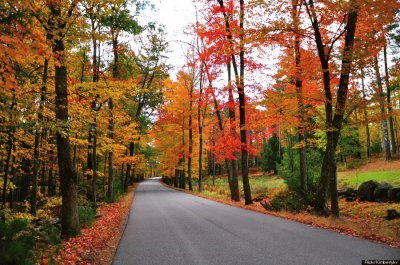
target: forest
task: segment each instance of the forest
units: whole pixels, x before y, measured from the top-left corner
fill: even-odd
[[[383,219],[387,209],[389,218],[384,231],[369,231],[381,241],[400,246],[399,214],[400,188],[400,111],[400,2],[396,0],[319,1],[315,0],[194,0],[195,16],[184,30],[188,41],[170,42],[162,22],[150,21],[145,15],[158,7],[153,1],[131,0],[3,0],[0,7],[0,264],[33,264],[41,259],[41,264],[48,264],[47,256],[57,264],[89,264],[67,251],[83,244],[82,235],[93,237],[91,249],[108,241],[92,226],[110,219],[117,228],[129,208],[129,196],[138,182],[151,177],[162,177],[162,182],[175,188],[242,207],[252,207],[294,219],[303,219],[322,224],[331,219],[337,229],[363,236],[363,227],[348,227],[339,217],[360,210],[366,219],[377,214]],[[182,44],[186,64],[177,67],[169,63],[169,47]],[[361,171],[370,164],[372,174]],[[373,228],[381,222],[374,219]]]

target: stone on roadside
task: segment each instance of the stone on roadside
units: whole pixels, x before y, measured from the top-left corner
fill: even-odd
[[[377,181],[372,180],[364,182],[359,186],[357,194],[358,198],[362,201],[368,201],[372,202],[375,201],[374,193],[375,189],[379,186],[379,183]]]
[[[375,188],[374,193],[374,197],[376,201],[387,201],[388,199],[388,192],[393,186],[386,182],[382,182],[384,183],[379,184],[379,186]]]

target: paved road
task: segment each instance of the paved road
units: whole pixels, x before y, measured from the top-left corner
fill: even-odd
[[[160,184],[158,179],[151,179],[140,184],[137,189],[129,220],[124,234],[114,259],[114,265],[176,265],[205,264],[232,265],[236,264],[247,265],[259,264],[283,265],[287,264],[322,265],[326,264],[355,265],[360,265],[362,259],[400,259],[400,250],[360,239],[286,220],[218,203],[164,187]]]

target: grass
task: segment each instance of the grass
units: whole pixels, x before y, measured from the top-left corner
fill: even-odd
[[[341,188],[348,188],[346,187],[356,188],[362,183],[366,181],[373,180],[380,182],[387,182],[395,186],[400,186],[400,171],[394,171],[390,170],[386,171],[363,171],[359,172],[359,171],[352,170],[352,171],[343,172],[339,172],[338,176],[339,186]]]
[[[268,176],[261,174],[259,175],[250,177],[250,184],[252,192],[253,197],[263,196],[267,195],[275,189],[282,189],[286,187],[284,180],[277,176]],[[204,186],[204,194],[205,194],[219,198],[229,198],[230,195],[228,179],[225,177],[221,178],[216,178],[215,187],[212,186],[212,178],[206,178],[203,180]],[[243,194],[243,186],[241,178],[239,178],[239,189],[242,196]]]

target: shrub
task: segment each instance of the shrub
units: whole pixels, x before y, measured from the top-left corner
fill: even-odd
[[[86,206],[80,206],[78,209],[79,219],[82,226],[88,225],[94,221],[95,221],[96,217],[96,213],[93,209],[93,208]]]
[[[275,133],[271,138],[268,139],[267,143],[264,144],[263,149],[261,153],[261,169],[265,172],[274,171],[272,172],[277,173],[277,166],[276,168],[277,163],[280,163],[281,159],[280,155],[279,154],[279,138],[278,138]]]
[[[116,201],[120,196],[124,194],[124,189],[123,182],[122,184],[120,177],[119,179],[118,177],[114,179],[113,186],[113,197],[115,198],[106,198],[106,201],[109,202]]]
[[[31,251],[34,246],[35,242],[35,235],[31,228],[30,220],[19,218],[17,218],[12,220],[4,222],[0,222],[0,258],[1,264],[8,265],[16,265],[33,264],[28,260],[31,255]]]
[[[378,154],[382,153],[382,146],[380,141],[379,140],[377,141],[373,141],[371,145],[371,153],[374,154]]]
[[[289,152],[285,152],[281,164],[277,165],[279,176],[283,178],[289,189],[289,190],[299,192],[300,190],[300,179],[299,152],[294,152],[294,161],[290,161]],[[323,156],[319,149],[306,149],[307,157],[306,161],[307,165],[308,185],[309,190],[315,190],[319,179],[322,163]]]
[[[273,198],[270,203],[265,203],[261,205],[268,210],[275,211],[279,211],[284,210],[292,212],[298,212],[303,211],[307,209],[309,204],[310,204],[310,198],[304,196],[299,194],[299,193],[291,191],[287,192],[283,192]]]

